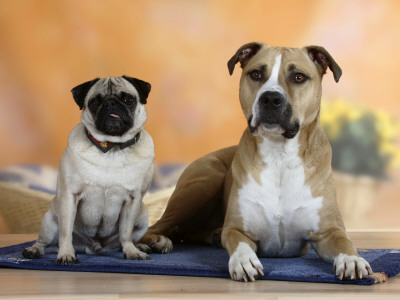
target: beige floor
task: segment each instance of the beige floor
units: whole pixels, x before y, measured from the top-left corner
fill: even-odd
[[[353,221],[352,212],[346,215],[342,213],[344,218],[347,230],[400,230],[400,172],[398,172],[389,180],[381,182],[376,186],[377,191],[373,200],[370,204],[361,202],[358,206],[365,205],[369,207],[361,221],[354,223]],[[357,213],[358,208],[355,207],[354,213]]]

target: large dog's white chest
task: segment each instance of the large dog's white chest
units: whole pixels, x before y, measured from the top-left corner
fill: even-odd
[[[259,256],[278,257],[287,257],[300,255],[307,243],[307,232],[318,230],[319,218],[318,212],[322,205],[322,197],[316,198],[312,197],[310,186],[305,184],[305,177],[303,164],[298,154],[298,143],[297,138],[283,142],[270,140],[266,138],[259,148],[265,166],[260,175],[260,179],[256,180],[249,172],[247,183],[239,191],[239,207],[243,220],[244,230],[250,232],[258,242],[258,252]]]

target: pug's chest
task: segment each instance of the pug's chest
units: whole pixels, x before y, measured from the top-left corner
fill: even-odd
[[[92,153],[85,153],[80,156],[89,156],[85,159],[80,159],[79,164],[75,164],[75,169],[69,174],[74,174],[72,183],[77,201],[77,207],[74,230],[81,235],[88,237],[106,238],[118,232],[120,215],[123,209],[129,205],[133,201],[140,201],[143,194],[150,184],[153,163],[151,159],[131,157],[124,153],[117,153],[106,156],[102,154]]]
[[[88,185],[83,190],[79,197],[76,214],[74,230],[82,235],[93,238],[93,237],[104,238],[111,236],[118,231],[118,224],[121,213],[126,203],[133,201],[140,201],[140,199],[135,199],[130,191],[118,186],[105,188],[95,185]]]
[[[135,159],[126,154],[116,152],[106,156],[101,153],[89,154],[88,159],[81,161],[77,168],[76,173],[79,174],[78,178],[84,185],[97,185],[105,188],[115,186],[119,186],[128,190],[140,190],[143,184],[146,184],[147,174],[152,166],[152,159]]]

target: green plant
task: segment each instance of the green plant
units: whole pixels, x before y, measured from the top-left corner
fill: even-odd
[[[399,136],[400,130],[400,123],[391,118],[386,112],[380,111],[371,111],[360,105],[339,99],[331,101],[322,101],[320,121],[330,141],[332,148],[332,166],[335,170],[356,175],[365,175],[382,179],[387,177],[387,173],[390,168],[397,168],[400,164],[400,149],[396,144],[396,140]]]

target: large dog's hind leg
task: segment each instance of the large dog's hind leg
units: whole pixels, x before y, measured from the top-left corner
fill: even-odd
[[[150,246],[154,251],[164,253],[172,251],[172,244],[171,240],[178,240],[183,239],[192,233],[195,240],[199,242],[206,242],[210,239],[201,235],[197,235],[201,239],[205,238],[205,240],[197,240],[196,239],[196,233],[202,231],[208,226],[207,222],[211,219],[215,220],[215,214],[221,214],[220,226],[222,226],[223,218],[223,213],[215,207],[222,207],[222,198],[223,188],[227,171],[230,167],[233,157],[236,151],[237,146],[222,149],[198,159],[188,166],[182,174],[162,216],[155,224],[150,227],[146,235],[142,238],[141,242]]]

